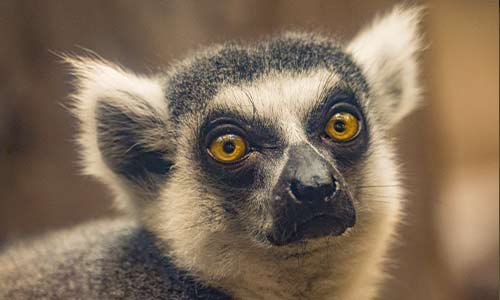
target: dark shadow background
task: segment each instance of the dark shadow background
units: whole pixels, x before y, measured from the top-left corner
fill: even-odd
[[[0,2],[0,244],[111,214],[111,196],[104,187],[93,180],[79,175],[74,142],[75,122],[63,107],[71,88],[68,72],[53,51],[83,53],[81,47],[93,50],[105,58],[122,64],[138,72],[163,66],[204,45],[229,39],[251,39],[287,28],[317,29],[348,40],[377,14],[391,8],[397,1],[326,0],[300,1],[135,1],[131,0],[113,1],[48,1],[6,0]],[[423,70],[422,81],[426,89],[425,104],[418,112],[406,120],[397,131],[409,192],[405,225],[401,227],[401,239],[392,252],[394,260],[388,265],[393,276],[385,285],[381,299],[498,299],[498,58],[499,52],[498,5],[496,1],[435,0],[424,3],[428,9],[423,27],[429,46],[422,59]]]

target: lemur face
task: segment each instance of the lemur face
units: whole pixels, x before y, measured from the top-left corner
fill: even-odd
[[[191,163],[174,171],[195,179],[192,185],[201,190],[200,198],[209,195],[224,211],[225,218],[242,234],[258,242],[282,245],[329,235],[339,235],[355,224],[356,214],[354,193],[363,183],[363,161],[368,160],[370,123],[366,120],[362,102],[364,97],[362,81],[350,84],[333,70],[315,69],[298,73],[287,72],[266,74],[254,82],[222,86],[203,109],[182,118],[179,134],[188,137],[178,146],[184,148],[182,159]]]
[[[155,77],[141,77],[99,59],[68,58],[79,80],[75,111],[82,124],[81,141],[85,170],[110,185],[122,201],[135,208],[138,215],[168,241],[171,248],[188,261],[198,248],[219,247],[221,255],[234,244],[278,248],[295,245],[300,242],[344,235],[347,230],[376,220],[393,218],[399,210],[400,194],[390,141],[390,129],[414,107],[417,101],[415,54],[421,46],[417,33],[418,10],[396,10],[377,22],[345,47],[318,35],[290,33],[249,45],[228,44],[212,48],[177,64],[172,70]]]

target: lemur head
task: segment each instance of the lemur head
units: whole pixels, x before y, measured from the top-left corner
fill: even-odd
[[[171,70],[157,76],[139,76],[113,64],[94,58],[68,58],[78,81],[75,112],[81,123],[80,143],[86,170],[111,186],[122,203],[131,208],[141,220],[166,240],[174,256],[188,265],[199,258],[228,256],[228,249],[238,248],[242,251],[291,249],[304,242],[347,239],[381,220],[396,218],[401,197],[390,142],[391,128],[412,110],[418,100],[416,56],[421,44],[416,30],[419,21],[418,10],[398,8],[381,18],[346,45],[337,44],[322,36],[299,33],[288,33],[249,45],[227,44],[211,48],[175,65]],[[204,249],[211,249],[210,254],[204,253]]]

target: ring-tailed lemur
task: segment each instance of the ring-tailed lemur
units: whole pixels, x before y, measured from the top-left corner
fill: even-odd
[[[416,56],[422,45],[417,30],[420,9],[397,7],[374,23],[347,45],[341,45],[315,34],[287,33],[248,45],[231,43],[210,48],[181,62],[163,74],[149,77],[136,75],[118,66],[96,58],[67,58],[77,79],[74,111],[81,124],[79,140],[85,170],[110,186],[121,204],[133,212],[129,218],[97,222],[4,250],[0,263],[0,297],[4,299],[372,299],[382,278],[381,263],[399,218],[402,195],[391,139],[391,128],[414,108],[418,100]]]

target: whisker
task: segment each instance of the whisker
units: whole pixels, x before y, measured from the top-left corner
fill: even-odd
[[[366,205],[369,205],[373,203],[374,204],[392,204],[395,202],[389,201],[370,201],[372,202]]]
[[[362,197],[379,197],[388,198],[386,197],[395,198],[397,195],[390,191],[385,192],[381,191],[375,191],[373,192],[364,192],[356,194],[357,196],[357,198]]]
[[[397,195],[393,195],[395,194],[389,192],[385,193],[381,192],[383,193],[361,193],[357,194],[358,198],[361,196],[366,197],[381,197],[385,198],[390,197],[394,198]]]
[[[364,186],[356,186],[356,188],[361,188],[359,189],[368,188],[379,188],[396,187],[403,187],[406,185],[399,184],[395,184],[393,185],[374,185],[368,186],[370,185]]]

